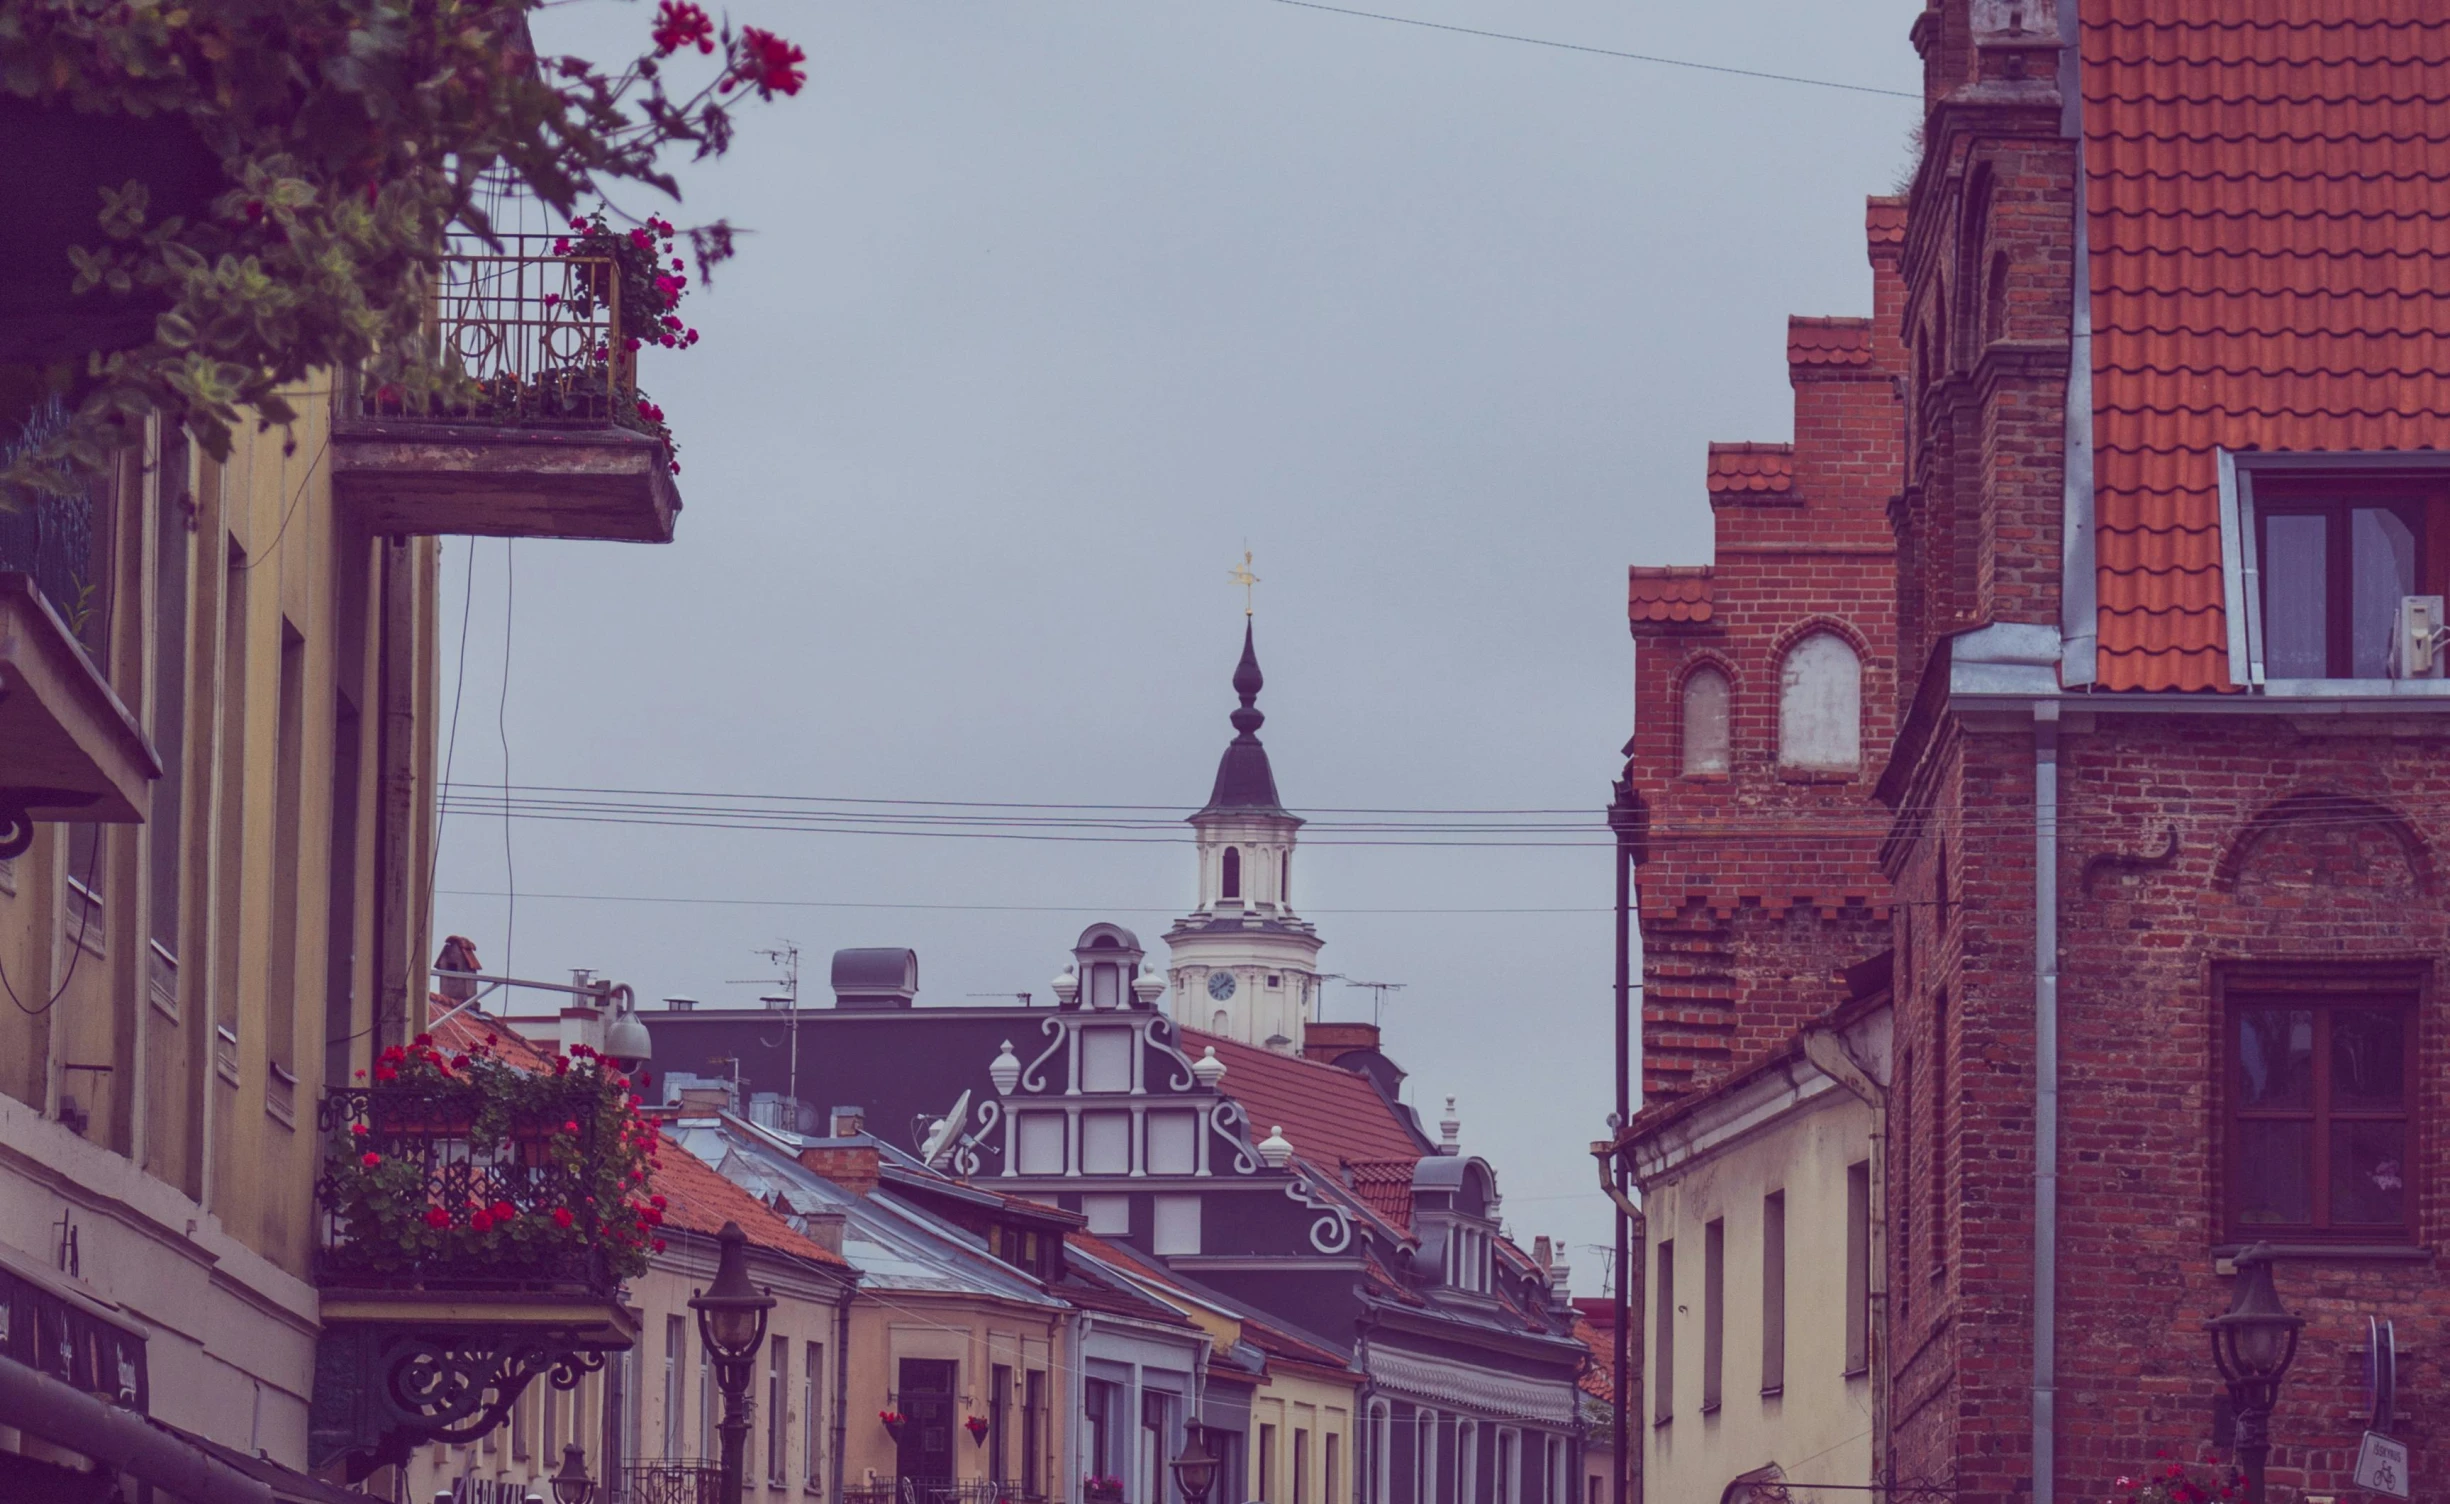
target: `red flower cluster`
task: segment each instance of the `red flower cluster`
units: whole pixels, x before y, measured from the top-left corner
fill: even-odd
[[[758,27],[745,27],[733,51],[733,61],[720,87],[727,90],[746,84],[755,87],[762,98],[771,98],[775,92],[796,96],[807,76],[799,65],[807,60],[803,49]]]
[[[694,45],[703,55],[714,52],[714,23],[698,4],[664,0],[659,8],[652,37],[659,54],[667,56],[685,46]]]

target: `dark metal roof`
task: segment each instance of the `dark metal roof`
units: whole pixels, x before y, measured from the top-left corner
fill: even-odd
[[[1246,620],[1245,644],[1232,681],[1241,705],[1229,717],[1238,734],[1223,753],[1208,804],[1192,818],[1224,812],[1252,812],[1291,818],[1280,802],[1267,753],[1256,734],[1266,718],[1254,703],[1265,681],[1256,660],[1251,627]]]

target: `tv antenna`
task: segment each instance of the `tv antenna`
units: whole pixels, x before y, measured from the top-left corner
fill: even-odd
[[[968,992],[963,995],[969,998],[1015,998],[1023,1008],[1031,1007],[1033,993],[1027,991],[1013,992],[991,992]]]
[[[798,1006],[800,950],[794,942],[782,940],[773,947],[754,950],[779,971],[780,976],[751,979],[730,979],[729,985],[777,986],[783,989],[778,998],[783,1002],[787,1018],[788,1054],[786,1099],[791,1103],[792,1122],[796,1132],[800,1120],[796,1084],[798,1057]]]
[[[1409,984],[1397,982],[1380,982],[1359,980],[1343,974],[1325,974],[1319,980],[1341,980],[1349,987],[1372,990],[1373,996],[1373,1027],[1378,1027],[1382,1021],[1383,1004],[1386,992],[1402,990]]]

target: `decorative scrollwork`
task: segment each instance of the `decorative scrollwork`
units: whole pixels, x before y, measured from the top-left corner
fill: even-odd
[[[1284,1187],[1286,1197],[1307,1209],[1322,1213],[1309,1227],[1309,1239],[1315,1251],[1328,1255],[1341,1254],[1352,1245],[1352,1225],[1350,1215],[1345,1209],[1319,1194],[1307,1177],[1297,1171]]]
[[[1041,1020],[1041,1032],[1053,1036],[1049,1046],[1025,1067],[1019,1083],[1024,1091],[1035,1093],[1045,1092],[1048,1088],[1040,1072],[1041,1068],[1066,1042],[1066,1034],[1061,1017],[1051,1014]]]
[[[954,1149],[952,1159],[955,1171],[963,1177],[974,1177],[979,1173],[982,1163],[982,1148],[985,1155],[1000,1155],[1002,1145],[995,1141],[993,1130],[1004,1114],[1000,1103],[990,1099],[977,1108],[978,1127],[975,1131],[965,1134]]]
[[[1192,1062],[1170,1041],[1177,1028],[1172,1018],[1159,1013],[1150,1022],[1146,1036],[1149,1045],[1176,1064],[1179,1072],[1168,1084],[1168,1090],[1174,1092],[1187,1092],[1197,1084],[1197,1078],[1192,1069]]]
[[[1248,1135],[1248,1115],[1239,1102],[1229,1098],[1221,1098],[1206,1114],[1208,1128],[1223,1139],[1235,1151],[1234,1173],[1247,1175],[1257,1173],[1262,1164]]]
[[[415,1444],[434,1442],[455,1445],[479,1439],[500,1425],[531,1382],[541,1375],[564,1393],[575,1388],[584,1373],[604,1368],[605,1353],[580,1347],[569,1333],[544,1333],[489,1342],[476,1338],[407,1335],[385,1342],[378,1393],[391,1430]]]

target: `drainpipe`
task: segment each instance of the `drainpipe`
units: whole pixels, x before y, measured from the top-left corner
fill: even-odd
[[[1890,1422],[1886,1162],[1889,1105],[1886,1089],[1835,1030],[1817,1026],[1806,1030],[1801,1041],[1809,1061],[1866,1104],[1871,1112],[1868,1153],[1867,1362],[1871,1399],[1872,1469],[1875,1488],[1884,1490],[1894,1481]]]
[[[1067,1500],[1081,1499],[1081,1481],[1085,1476],[1085,1423],[1086,1345],[1094,1324],[1093,1318],[1082,1312],[1074,1317],[1074,1352],[1069,1385],[1070,1422],[1066,1427],[1065,1456],[1067,1460],[1067,1476],[1062,1497]]]
[[[831,1498],[841,1500],[845,1475],[847,1436],[848,1355],[851,1343],[851,1305],[857,1289],[855,1282],[843,1287],[836,1311],[835,1361],[836,1377],[832,1423],[832,1459],[830,1471]]]
[[[2036,1052],[2034,1291],[2032,1412],[2033,1504],[2053,1504],[2055,1476],[2055,1347],[2059,1102],[2057,837],[2059,790],[2058,740],[2060,709],[2055,699],[2043,699],[2034,705]]]

